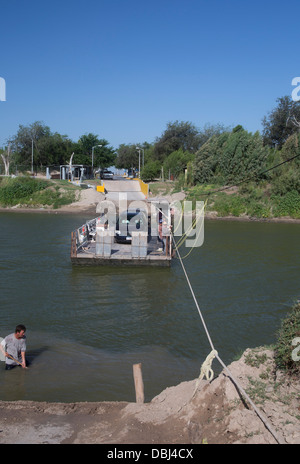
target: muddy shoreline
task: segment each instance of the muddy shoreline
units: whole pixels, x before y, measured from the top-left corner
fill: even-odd
[[[0,401],[0,444],[169,444],[300,444],[300,405],[299,400],[300,389],[299,380],[287,378],[275,369],[273,351],[261,347],[245,351],[240,360],[233,362],[213,380],[196,379],[168,387],[148,403],[101,402],[56,403],[28,401]],[[246,391],[252,388],[253,382],[260,383],[259,395],[252,398],[262,417],[241,397],[240,386]],[[249,365],[249,356],[254,360],[264,360]],[[233,381],[228,372],[237,380],[238,386]]]

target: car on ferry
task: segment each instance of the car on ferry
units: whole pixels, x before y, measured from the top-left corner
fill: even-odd
[[[148,234],[148,216],[146,211],[137,209],[138,210],[127,210],[120,213],[118,217],[116,222],[115,241],[118,243],[131,243],[132,237],[132,232],[136,231],[147,232]]]

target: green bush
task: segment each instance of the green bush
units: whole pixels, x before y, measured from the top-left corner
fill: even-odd
[[[37,179],[26,176],[22,177],[10,178],[3,178],[0,182],[0,206],[9,207],[19,204],[35,207],[44,205],[51,206],[56,209],[64,205],[69,204],[75,201],[75,188],[63,184],[63,188],[60,190],[60,186],[46,180]]]
[[[247,215],[251,217],[258,218],[267,218],[271,217],[271,206],[266,204],[261,203],[257,203],[253,201],[249,203],[247,210]]]
[[[33,194],[31,198],[27,202],[28,206],[33,206],[33,207],[42,205],[51,206],[55,209],[57,209],[64,205],[70,204],[75,201],[75,190],[65,191],[61,191],[57,185],[55,188],[51,187],[41,192],[37,192]]]
[[[161,170],[160,163],[157,161],[152,161],[150,160],[144,167],[141,172],[141,179],[146,182],[150,182],[152,181],[160,175],[160,168]]]
[[[235,195],[228,195],[224,193],[220,193],[216,199],[213,205],[213,209],[218,212],[219,216],[225,216],[232,215],[237,217],[241,215],[246,214],[247,210],[247,205],[245,200],[243,197]]]
[[[0,190],[0,204],[4,206],[12,206],[17,204],[28,198],[36,192],[46,189],[50,184],[46,181],[37,179],[24,176],[26,177],[7,178],[3,179],[1,183]]]
[[[184,173],[184,172],[190,162],[191,164],[194,158],[194,155],[185,150],[185,152],[181,149],[178,150],[173,152],[165,159],[164,164],[164,170],[167,176],[170,171],[170,174],[174,176],[176,180],[180,174]]]
[[[276,195],[284,195],[289,192],[294,191],[300,193],[300,170],[293,166],[289,169],[281,170],[274,178],[272,182],[272,192]]]
[[[275,217],[289,216],[293,218],[300,218],[300,194],[296,191],[291,191],[282,196],[272,196],[272,200],[274,201],[275,205],[273,209],[273,213]]]
[[[277,368],[286,371],[288,374],[300,376],[300,360],[293,359],[293,352],[295,349],[295,345],[292,344],[293,340],[294,340],[300,337],[300,301],[294,305],[289,315],[282,321],[280,329],[277,334],[277,340],[274,352],[275,352],[275,361]]]

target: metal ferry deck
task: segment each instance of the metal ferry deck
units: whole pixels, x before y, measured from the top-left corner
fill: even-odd
[[[71,237],[71,262],[75,265],[115,265],[138,266],[170,266],[173,253],[172,243],[170,234],[166,236],[165,244],[165,250],[162,249],[162,242],[158,241],[157,236],[152,237],[150,233],[142,232],[132,232],[132,238],[131,243],[118,243],[115,239],[115,230],[107,230],[96,226],[97,222],[101,218],[96,218],[83,225],[78,229],[72,232]]]

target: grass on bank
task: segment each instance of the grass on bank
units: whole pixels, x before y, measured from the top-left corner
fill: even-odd
[[[296,375],[300,378],[300,300],[292,308],[286,318],[282,320],[280,328],[277,333],[277,342],[275,348],[275,361],[278,368],[292,375]]]
[[[224,186],[215,184],[200,184],[188,187],[178,181],[173,182],[169,181],[165,182],[157,181],[149,184],[150,190],[153,196],[158,196],[169,195],[180,191],[184,191],[187,200],[193,201],[195,206],[195,201],[207,201],[206,212],[214,212],[220,217],[232,216],[237,217],[245,216],[249,217],[262,219],[288,217],[294,219],[300,219],[300,194],[297,190],[279,191],[265,181],[259,184],[253,182],[246,183],[238,187],[226,188],[224,191]]]
[[[179,181],[167,181],[163,182],[153,182],[148,185],[153,196],[162,196],[184,190],[187,200],[198,201],[207,201],[206,212],[215,212],[219,217],[230,216],[246,216],[262,219],[288,217],[295,219],[300,219],[300,193],[296,190],[285,191],[276,189],[267,183],[246,183],[241,186],[213,193],[214,191],[223,189],[224,186],[209,184],[200,184],[190,187],[186,187]],[[76,198],[76,190],[80,189],[67,181],[59,180],[49,180],[23,176],[13,178],[0,176],[0,207],[10,207],[18,205],[32,207],[51,207],[56,209],[64,205],[74,202]]]
[[[295,219],[300,219],[300,195],[298,191],[294,190],[281,194],[275,193],[271,186],[267,183],[258,185],[254,183],[248,183],[238,188],[236,187],[224,190],[222,186],[214,185],[200,185],[186,189],[186,199],[194,201],[207,201],[207,211],[215,211],[219,217],[232,216],[238,217],[243,216],[247,216],[255,218],[272,218],[289,217]],[[221,191],[213,193],[216,189]]]
[[[0,207],[12,207],[18,205],[25,207],[50,207],[57,209],[64,205],[70,204],[75,201],[77,187],[65,181],[50,181],[50,180],[34,178],[29,176],[13,177],[0,177]]]

